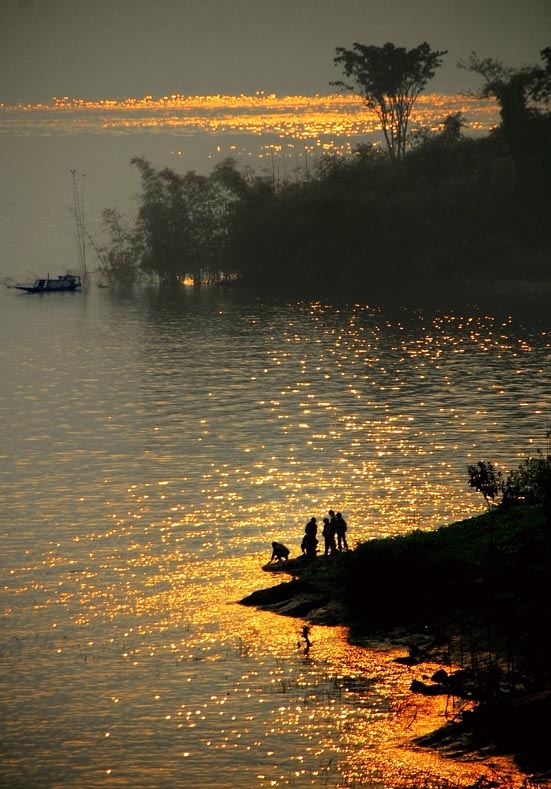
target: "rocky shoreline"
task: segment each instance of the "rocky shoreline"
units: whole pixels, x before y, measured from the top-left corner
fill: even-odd
[[[431,677],[429,682],[414,681],[410,689],[412,693],[453,695],[477,701],[474,708],[443,727],[417,740],[416,745],[438,749],[447,754],[462,755],[511,755],[519,769],[540,786],[551,785],[551,741],[548,733],[551,716],[551,691],[533,693],[523,692],[484,699],[480,686],[481,677],[461,668],[450,674],[443,667]],[[355,643],[386,643],[404,649],[404,657],[397,660],[413,665],[428,661],[444,666],[449,665],[450,657],[456,665],[460,665],[459,656],[453,652],[460,626],[450,618],[436,620],[430,629],[412,624],[388,628],[377,626],[367,627],[340,597],[331,581],[331,557],[316,559],[316,575],[324,577],[324,566],[329,576],[325,588],[308,580],[308,569],[312,565],[300,557],[293,560],[269,563],[263,567],[264,571],[292,578],[270,587],[255,591],[241,600],[241,604],[304,620],[306,625],[345,626],[349,628],[349,639]],[[491,677],[488,673],[483,682],[499,681],[499,676]]]

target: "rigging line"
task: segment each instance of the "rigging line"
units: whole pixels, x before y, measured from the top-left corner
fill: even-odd
[[[86,228],[84,228],[84,232],[89,242],[93,248],[99,260],[102,264],[106,264],[107,256],[96,243],[94,239]]]
[[[73,188],[73,211],[75,216],[77,235],[77,248],[81,269],[84,276],[86,273],[86,254],[85,233],[84,210],[84,192],[83,185],[84,173],[81,177],[82,182],[80,190],[79,189],[76,176],[77,172],[75,169],[71,169]]]

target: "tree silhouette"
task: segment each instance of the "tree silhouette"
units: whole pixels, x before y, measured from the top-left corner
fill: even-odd
[[[548,151],[551,138],[551,118],[548,108],[551,97],[551,47],[540,51],[544,66],[526,65],[516,69],[504,65],[497,59],[479,57],[476,52],[472,52],[468,60],[459,62],[458,67],[479,75],[485,81],[478,95],[482,98],[495,98],[499,105],[502,122],[501,131],[511,154],[515,161],[526,166],[527,158],[536,156],[535,169],[548,168],[550,159],[542,158],[543,151]]]
[[[408,124],[414,103],[442,62],[442,57],[448,51],[435,51],[425,42],[410,50],[396,46],[389,42],[380,47],[372,45],[366,46],[355,42],[351,51],[338,46],[334,60],[336,65],[341,65],[347,78],[352,78],[352,85],[339,81],[330,83],[362,96],[368,108],[376,114],[380,121],[390,158],[395,162],[401,161],[405,155]]]
[[[503,485],[502,472],[496,470],[491,462],[480,461],[476,464],[466,466],[469,474],[469,486],[479,492],[481,492],[485,499],[489,509],[491,509],[491,505],[490,500],[493,503],[496,497],[503,489]]]

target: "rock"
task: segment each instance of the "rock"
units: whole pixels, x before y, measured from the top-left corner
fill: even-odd
[[[346,608],[340,604],[334,601],[330,601],[325,606],[317,607],[307,614],[306,618],[309,623],[319,625],[333,626],[346,624],[348,618],[348,614]],[[317,605],[319,606],[319,599]]]
[[[303,591],[304,585],[299,581],[290,581],[267,589],[257,590],[239,601],[243,605],[265,608],[286,601],[292,600]]]
[[[447,685],[437,683],[433,684],[428,684],[418,680],[413,680],[410,686],[410,691],[424,695],[447,695],[449,691]]]
[[[395,658],[393,662],[398,663],[404,665],[414,666],[419,664],[420,660],[416,657],[410,655],[406,656],[400,657]]]
[[[288,616],[304,618],[309,618],[309,614],[316,609],[318,609],[320,604],[318,599],[315,599],[307,595],[297,595],[291,599],[267,607],[268,609],[280,614]]]
[[[262,566],[262,570],[266,572],[279,573],[285,573],[292,575],[296,573],[298,574],[309,564],[309,560],[305,556],[301,556],[285,560],[271,561]]]

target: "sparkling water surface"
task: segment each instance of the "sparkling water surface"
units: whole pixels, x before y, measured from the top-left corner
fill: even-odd
[[[219,290],[162,293],[153,288],[124,294],[92,285],[81,293],[30,295],[0,290],[2,444],[1,449],[2,626],[1,677],[2,717],[0,785],[8,787],[233,787],[329,787],[465,784],[483,774],[519,787],[523,780],[507,759],[457,761],[413,747],[411,738],[444,723],[446,699],[413,697],[408,686],[433,667],[408,668],[392,661],[402,651],[389,644],[349,645],[346,628],[312,627],[312,648],[305,655],[300,635],[304,622],[239,606],[242,596],[278,581],[262,571],[273,538],[284,541],[296,556],[306,520],[339,508],[349,523],[349,542],[442,525],[483,511],[483,500],[467,488],[466,464],[486,459],[509,471],[530,454],[548,449],[551,378],[551,321],[543,304],[512,311],[497,298],[492,306],[418,307],[395,301],[356,304],[255,297]]]

